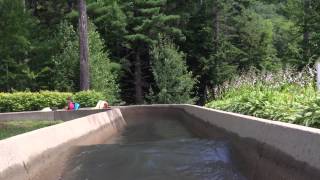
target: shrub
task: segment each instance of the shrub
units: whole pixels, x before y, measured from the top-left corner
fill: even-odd
[[[88,91],[84,91],[76,93],[73,97],[74,102],[75,102],[79,103],[81,107],[93,107],[97,105],[98,100],[104,100],[105,98],[105,97],[102,92]]]
[[[100,100],[106,99],[102,93],[93,91],[79,92],[74,94],[70,93],[60,92],[40,91],[42,92],[24,92],[4,93],[0,93],[0,112],[12,112],[27,111],[31,111],[40,110],[46,107],[52,107],[63,108],[66,104],[66,100],[69,96],[73,97],[74,101],[80,103],[81,107],[94,107],[99,99]]]
[[[30,92],[26,92],[4,93],[0,93],[0,112],[9,112],[26,111],[30,111],[39,110],[45,107],[56,107],[61,108],[65,106],[66,100],[67,97],[72,95],[72,93],[48,92],[50,91],[43,91],[39,92],[35,92],[35,93]]]
[[[233,112],[274,120],[297,124],[313,127],[320,127],[320,99],[318,98],[318,94],[314,86],[314,72],[309,70],[307,71],[299,72],[289,71],[287,70],[273,74],[268,72],[268,78],[264,79],[265,74],[257,74],[254,76],[243,76],[238,82],[230,83],[224,87],[225,89],[218,99],[205,105],[208,107]]]

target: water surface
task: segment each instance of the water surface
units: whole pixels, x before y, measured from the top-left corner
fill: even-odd
[[[196,138],[179,121],[166,119],[154,121],[142,121],[134,125],[128,127],[118,136],[114,137],[103,144],[91,146],[83,146],[78,148],[69,161],[61,179],[74,180],[104,180],[108,179],[113,180],[209,180],[219,180],[228,179],[232,180],[245,179],[237,170],[232,161],[230,152],[230,148],[227,142]]]

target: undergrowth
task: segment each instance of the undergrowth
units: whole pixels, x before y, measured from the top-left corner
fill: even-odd
[[[215,92],[219,95],[217,99],[206,104],[206,107],[258,117],[273,120],[320,128],[320,97],[315,87],[315,71],[311,68],[307,67],[302,71],[297,72],[295,69],[288,69],[274,73],[268,72],[257,73],[253,70],[236,78],[232,81],[227,82],[222,86],[216,89]]]

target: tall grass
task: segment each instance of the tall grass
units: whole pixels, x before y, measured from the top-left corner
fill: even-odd
[[[298,71],[292,68],[288,68],[277,72],[262,72],[258,73],[253,70],[243,74],[231,81],[225,83],[221,86],[215,89],[215,93],[219,95],[217,100],[212,101],[206,105],[208,107],[233,112],[269,119],[320,128],[320,99],[315,88],[315,77],[316,73],[314,69],[310,67],[307,67],[301,71]]]

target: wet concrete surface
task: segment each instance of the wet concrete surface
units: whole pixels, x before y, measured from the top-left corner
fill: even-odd
[[[129,126],[121,133],[102,144],[87,146],[79,146],[70,157],[64,169],[60,179],[73,180],[150,180],[238,180],[247,179],[240,174],[233,162],[230,146],[227,142],[220,140],[201,139],[193,135],[179,121],[170,119],[161,119],[159,120],[143,120]]]

